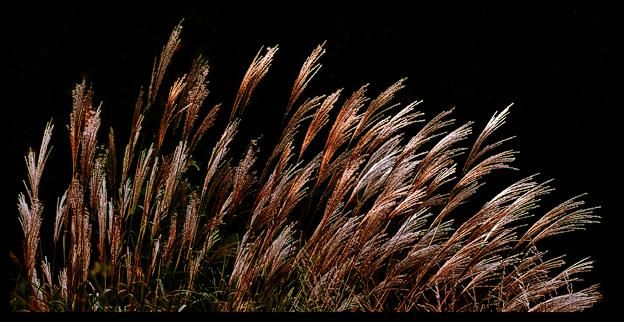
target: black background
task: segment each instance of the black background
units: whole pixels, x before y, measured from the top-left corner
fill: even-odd
[[[591,205],[601,205],[602,224],[591,227],[590,231],[562,236],[560,246],[575,259],[588,254],[598,259],[596,272],[590,279],[600,282],[607,298],[596,310],[605,311],[613,301],[614,248],[620,239],[614,227],[616,213],[615,194],[621,191],[614,177],[620,173],[619,158],[615,155],[620,146],[614,78],[615,16],[610,8],[596,9],[570,7],[553,9],[527,7],[459,9],[445,8],[362,8],[354,9],[318,8],[307,11],[297,8],[233,10],[211,8],[175,9],[168,4],[161,7],[102,9],[8,10],[9,103],[3,110],[11,114],[8,182],[11,186],[8,205],[4,214],[9,248],[14,250],[19,232],[14,201],[25,173],[23,155],[29,145],[38,145],[46,120],[55,119],[54,150],[43,179],[44,195],[51,209],[64,184],[68,173],[67,132],[65,128],[70,110],[72,86],[84,77],[93,84],[97,101],[103,101],[104,127],[114,125],[122,138],[126,134],[133,105],[140,86],[147,84],[154,59],[177,22],[185,18],[181,49],[172,66],[173,74],[184,72],[198,53],[204,54],[211,63],[209,104],[221,102],[228,106],[250,61],[261,46],[279,44],[280,49],[266,82],[258,88],[258,100],[265,103],[250,106],[246,112],[249,135],[264,134],[268,142],[279,126],[291,83],[304,59],[317,44],[327,40],[327,54],[322,60],[324,67],[307,94],[325,93],[343,87],[349,92],[370,81],[373,94],[402,77],[409,77],[402,98],[424,98],[423,110],[430,117],[445,108],[456,106],[455,117],[461,122],[474,119],[478,130],[494,112],[514,101],[510,121],[501,133],[518,136],[508,145],[521,152],[516,164],[524,175],[540,172],[543,178],[555,178],[556,191],[546,206],[586,191]]]

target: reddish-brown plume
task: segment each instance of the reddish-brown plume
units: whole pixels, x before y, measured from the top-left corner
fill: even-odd
[[[257,89],[268,74],[278,47],[259,50],[245,74],[231,104],[207,104],[209,65],[203,57],[197,58],[188,71],[169,81],[167,69],[180,44],[182,25],[177,26],[156,60],[146,91],[139,90],[128,137],[116,137],[115,130],[101,131],[104,105],[94,106],[92,88],[85,80],[75,86],[68,130],[72,172],[51,202],[40,198],[45,165],[51,151],[52,123],[46,125],[39,150],[26,153],[26,179],[16,205],[24,239],[19,257],[21,274],[12,293],[12,309],[36,311],[170,311],[193,310],[236,311],[580,311],[593,307],[601,298],[599,287],[580,278],[593,270],[594,262],[587,258],[569,262],[554,249],[546,250],[545,240],[583,229],[599,220],[594,207],[586,207],[584,194],[544,211],[545,199],[555,191],[550,182],[533,175],[509,184],[496,194],[482,188],[489,179],[503,182],[518,152],[502,148],[508,139],[495,138],[511,112],[509,107],[493,115],[480,132],[473,122],[456,124],[450,109],[428,118],[418,110],[422,101],[401,102],[398,95],[408,82],[404,78],[369,98],[372,89],[366,84],[345,97],[342,90],[303,96],[320,68],[325,45],[318,45],[299,69],[290,93],[271,93],[287,97],[283,130],[275,142],[243,137],[249,122],[244,115]]]

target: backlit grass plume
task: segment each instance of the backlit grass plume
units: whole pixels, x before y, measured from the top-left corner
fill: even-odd
[[[100,105],[94,103],[92,87],[84,80],[73,89],[73,105],[68,126],[72,168],[66,190],[57,192],[56,207],[40,200],[40,184],[50,152],[54,125],[47,124],[39,150],[27,153],[25,192],[18,195],[17,207],[24,238],[20,255],[15,256],[21,270],[10,300],[14,310],[53,311],[162,311],[185,310],[233,311],[579,311],[592,307],[600,298],[597,285],[583,283],[579,277],[593,268],[589,258],[571,264],[542,250],[542,241],[559,234],[580,230],[598,220],[579,195],[547,211],[538,205],[554,188],[532,175],[510,185],[491,198],[479,193],[488,177],[511,169],[516,153],[503,147],[506,140],[493,138],[508,116],[509,107],[497,113],[476,134],[474,123],[456,124],[450,109],[428,118],[418,111],[420,101],[401,103],[394,98],[404,86],[403,78],[376,95],[365,85],[350,94],[343,89],[305,99],[305,89],[319,69],[325,45],[317,46],[296,75],[287,104],[283,131],[276,142],[262,142],[238,134],[245,111],[272,64],[278,47],[261,49],[245,73],[232,106],[205,106],[209,66],[204,58],[198,57],[187,74],[166,82],[167,67],[180,44],[181,26],[177,26],[155,62],[149,86],[139,92],[127,143],[116,137],[113,129],[102,126]],[[215,137],[206,135],[221,115],[230,121]],[[245,145],[241,152],[231,147]]]

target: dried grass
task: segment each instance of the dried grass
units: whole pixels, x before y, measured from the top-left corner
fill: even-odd
[[[182,26],[178,24],[155,63],[147,92],[140,91],[135,107],[131,132],[124,146],[119,174],[115,133],[110,128],[106,142],[98,141],[102,110],[93,106],[93,90],[84,81],[75,87],[69,125],[72,171],[69,187],[59,193],[54,219],[48,220],[38,191],[50,150],[53,125],[47,124],[38,154],[31,150],[26,156],[27,179],[24,194],[18,194],[18,214],[24,236],[22,257],[26,299],[22,305],[29,310],[154,310],[203,309],[232,311],[273,310],[381,311],[577,311],[592,307],[601,297],[596,284],[579,290],[580,276],[594,268],[590,259],[567,266],[562,257],[551,257],[539,250],[544,239],[582,229],[599,219],[580,197],[571,198],[545,213],[539,207],[540,200],[553,191],[548,182],[530,176],[511,185],[487,201],[477,193],[491,174],[511,169],[516,153],[510,150],[496,152],[508,139],[488,143],[509,116],[510,107],[494,114],[468,150],[473,123],[456,126],[449,110],[438,114],[408,138],[424,115],[416,110],[420,100],[405,105],[395,101],[396,94],[406,85],[402,78],[370,101],[365,84],[340,104],[341,90],[299,101],[309,83],[321,68],[319,61],[325,51],[324,44],[315,48],[295,79],[285,113],[289,120],[276,144],[267,143],[272,152],[266,161],[258,156],[259,142],[252,140],[238,161],[232,149],[244,112],[261,80],[267,75],[278,47],[259,51],[245,74],[230,113],[229,121],[206,160],[194,159],[194,152],[205,132],[215,124],[222,106],[202,109],[208,93],[208,63],[200,56],[186,75],[175,80],[168,91],[160,89],[169,64],[180,43]],[[41,254],[41,225],[53,223],[54,256]],[[158,125],[143,124],[149,110],[162,116]],[[466,203],[483,204],[475,213],[467,213]],[[158,95],[165,95],[164,106],[157,106]],[[327,137],[320,136],[324,127],[329,127]],[[330,116],[335,106],[340,106],[335,117]]]

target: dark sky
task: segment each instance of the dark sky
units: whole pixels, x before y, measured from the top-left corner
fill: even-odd
[[[310,88],[311,93],[329,92],[344,86],[348,91],[368,82],[376,91],[403,77],[408,77],[404,98],[423,98],[426,115],[433,115],[444,109],[455,105],[458,121],[476,120],[479,129],[493,112],[515,102],[511,119],[502,134],[518,136],[509,145],[521,152],[517,164],[524,176],[538,172],[545,178],[555,178],[556,191],[550,201],[558,201],[588,191],[590,203],[600,205],[604,223],[588,232],[563,237],[573,256],[592,255],[598,258],[598,273],[591,277],[603,283],[608,298],[613,261],[606,255],[613,246],[613,224],[616,213],[614,180],[620,172],[620,160],[614,152],[621,147],[615,96],[615,16],[608,7],[601,10],[571,7],[550,9],[528,7],[487,9],[361,8],[355,11],[319,8],[306,13],[294,8],[289,12],[261,9],[239,11],[210,8],[194,9],[173,9],[168,6],[159,8],[125,9],[8,10],[9,105],[4,108],[11,111],[9,183],[20,191],[24,172],[23,155],[29,145],[39,144],[45,122],[53,117],[57,124],[53,155],[43,184],[63,186],[66,155],[60,156],[68,144],[65,128],[70,110],[72,86],[84,77],[93,84],[97,101],[103,101],[104,124],[125,127],[140,85],[147,84],[153,60],[176,23],[184,17],[183,46],[171,70],[184,71],[193,57],[202,52],[210,61],[211,102],[231,103],[243,73],[260,46],[279,44],[280,50],[266,84],[260,87],[258,95],[267,105],[253,107],[248,113],[256,122],[249,133],[256,134],[268,129],[269,139],[288,97],[289,86],[300,65],[315,45],[327,40],[327,51],[319,78]],[[17,221],[9,220],[9,239],[14,244]],[[5,219],[16,213],[11,193]],[[51,201],[57,193],[51,190]]]

